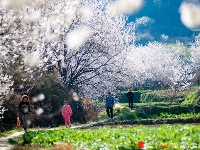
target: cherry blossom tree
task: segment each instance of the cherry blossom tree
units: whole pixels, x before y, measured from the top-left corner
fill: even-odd
[[[35,1],[21,0],[18,4],[13,0],[2,0],[0,4],[1,13],[0,16],[0,24],[1,28],[0,35],[1,42],[0,46],[1,50],[1,67],[3,74],[7,75],[8,73],[10,83],[3,93],[11,87],[13,83],[16,89],[16,83],[19,88],[23,87],[28,83],[33,84],[32,81],[36,81],[48,67],[56,67],[58,75],[68,88],[89,95],[96,93],[90,91],[113,90],[118,83],[122,82],[122,74],[123,70],[120,63],[116,63],[114,62],[124,60],[120,56],[121,52],[127,49],[128,45],[134,41],[133,31],[130,27],[124,28],[125,26],[126,17],[122,15],[113,18],[106,9],[108,1],[87,1],[82,2],[78,0],[72,2],[68,0]]]
[[[44,36],[49,33],[44,30],[46,24],[40,24],[44,22],[39,19],[43,19],[49,15],[47,11],[45,12],[46,9],[44,1],[37,1],[21,0],[17,2],[13,0],[0,0],[0,7],[1,11],[0,16],[0,62],[0,67],[1,77],[0,79],[1,93],[0,105],[4,104],[3,103],[3,96],[8,94],[11,88],[22,89],[28,84],[30,89],[32,85],[37,79],[41,77],[43,72],[46,71],[48,66],[44,57],[43,45],[44,41],[42,38],[49,41],[49,35]],[[1,106],[1,114],[5,111],[5,107]],[[52,17],[52,23],[54,18]],[[41,14],[44,13],[44,16]]]
[[[122,13],[130,13],[139,10],[143,4],[142,0],[139,1],[135,7],[131,0],[126,0],[126,6],[131,4],[127,12],[123,6],[123,9],[118,9],[122,1],[111,4],[109,0],[72,0],[22,0],[18,1],[12,0],[0,0],[0,73],[2,74],[0,78],[1,94],[5,96],[14,83],[14,88],[27,86],[24,84],[32,84],[28,89],[29,91],[31,87],[41,77],[43,73],[49,69],[54,70],[58,77],[66,86],[69,90],[71,89],[82,95],[89,96],[98,96],[108,91],[114,91],[123,87],[128,87],[133,82],[144,82],[145,80],[160,81],[168,85],[175,86],[177,83],[186,81],[192,71],[191,65],[198,64],[198,61],[194,55],[188,57],[188,53],[190,54],[198,53],[199,45],[188,48],[180,43],[171,45],[155,42],[149,44],[145,46],[134,46],[135,37],[134,32],[136,24],[132,23],[128,25],[126,23],[127,17]],[[192,53],[186,50],[193,50]]]
[[[199,59],[200,53],[199,55],[200,49],[200,35],[198,35],[197,37],[196,35],[195,42],[191,44],[191,60],[192,64],[191,67],[193,72],[192,73],[192,77],[188,78],[190,79],[188,80],[194,84],[198,83],[200,78],[200,63]]]
[[[190,66],[191,64],[188,57],[187,56],[187,50],[189,50],[190,49],[184,46],[184,45],[180,43],[172,44],[165,44],[156,42],[152,42],[145,46],[134,47],[128,52],[127,59],[127,63],[129,67],[133,81],[133,82],[137,82],[141,83],[148,80],[148,81],[153,82],[159,82],[165,85],[167,85],[173,87],[177,86],[177,84],[181,83],[182,85],[187,82],[188,77],[190,76],[191,70]]]
[[[6,111],[6,108],[2,106],[2,105],[4,101],[3,100],[3,96],[7,94],[8,94],[9,90],[10,92],[10,87],[13,83],[9,76],[7,75],[3,75],[5,74],[1,73],[0,78],[0,120],[3,116],[4,111]]]
[[[66,85],[69,89],[73,89],[84,94],[88,96],[92,94],[99,95],[110,90],[114,90],[117,86],[117,85],[123,81],[121,76],[123,75],[122,62],[124,56],[121,56],[122,52],[126,50],[130,44],[130,43],[134,41],[134,36],[132,31],[129,27],[125,28],[125,16],[113,17],[105,10],[107,3],[106,1],[99,1],[102,3],[92,2],[92,3],[88,1],[81,4],[76,18],[73,23],[70,27],[69,30],[64,33],[66,37],[66,43],[60,47],[59,52],[56,52],[58,45],[54,46],[55,48],[50,47],[50,54],[54,54],[53,58],[58,60],[57,62],[56,68],[59,72],[60,78]],[[79,12],[87,8],[90,13],[90,18],[83,18],[84,15]]]

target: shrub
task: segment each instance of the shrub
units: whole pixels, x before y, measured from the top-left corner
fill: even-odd
[[[184,105],[190,104],[197,105],[195,104],[200,104],[200,90],[198,89],[196,90],[190,94],[186,95],[185,98],[185,100],[181,103]]]
[[[135,120],[137,117],[135,112],[131,112],[130,109],[126,108],[122,108],[120,112],[120,114],[117,118],[117,121],[128,120]]]
[[[128,103],[128,99],[127,99],[126,95],[128,91],[124,91],[126,92],[121,92],[117,94],[117,98],[118,98],[120,103]],[[140,91],[133,91],[134,95],[134,103],[140,103],[141,96],[142,92]]]
[[[153,105],[135,106],[136,111],[135,112],[137,117],[142,118],[149,118],[149,116],[155,115],[160,116],[161,113],[166,113],[179,115],[180,114],[195,113],[199,113],[200,111],[200,105],[183,105],[185,106],[179,105],[171,105],[173,106],[169,105],[170,106],[165,105],[163,106],[155,105],[151,104]]]

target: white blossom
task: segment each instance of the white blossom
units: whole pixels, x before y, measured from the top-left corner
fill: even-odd
[[[38,64],[40,57],[40,53],[36,51],[30,54],[27,54],[24,56],[25,58],[24,57],[25,61],[24,59],[25,66],[26,65],[32,68],[32,67],[36,67],[37,63]]]
[[[69,33],[67,37],[67,44],[69,47],[69,49],[78,48],[84,44],[86,40],[90,37],[92,32],[90,28],[86,26],[83,26],[83,27],[76,29]]]

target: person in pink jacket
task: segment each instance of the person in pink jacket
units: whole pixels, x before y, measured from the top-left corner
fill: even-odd
[[[69,104],[65,101],[63,106],[62,109],[62,115],[65,121],[65,126],[68,127],[71,125],[70,117],[72,114],[72,110],[70,106],[71,105],[67,105]]]

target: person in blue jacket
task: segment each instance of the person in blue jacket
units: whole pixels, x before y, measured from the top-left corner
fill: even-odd
[[[108,94],[105,99],[106,105],[106,110],[107,114],[110,119],[113,119],[113,112],[114,102],[114,98],[111,93],[112,92],[108,92]]]

